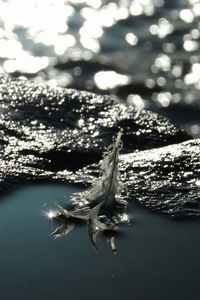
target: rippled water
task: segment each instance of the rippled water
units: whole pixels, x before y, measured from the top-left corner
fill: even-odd
[[[28,1],[22,0],[11,1],[7,0],[0,0],[0,53],[1,71],[16,74],[24,74],[31,77],[36,81],[46,82],[52,86],[72,87],[107,93],[120,100],[125,101],[139,108],[147,108],[162,113],[185,128],[195,137],[200,136],[200,121],[199,117],[200,101],[199,97],[200,81],[200,56],[199,52],[200,30],[199,18],[200,14],[200,0],[120,0],[116,1],[96,0],[73,0],[69,1],[37,0]]]

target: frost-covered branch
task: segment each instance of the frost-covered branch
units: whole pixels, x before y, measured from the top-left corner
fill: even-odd
[[[99,178],[95,179],[93,183],[89,188],[82,192],[73,194],[72,201],[74,204],[74,209],[68,210],[57,204],[56,205],[56,218],[61,218],[66,222],[73,220],[80,219],[86,221],[88,225],[88,230],[91,243],[97,251],[96,239],[99,233],[105,230],[111,230],[115,229],[116,225],[123,221],[118,210],[121,205],[127,203],[122,198],[120,193],[121,187],[118,163],[119,161],[118,157],[122,144],[121,140],[122,130],[120,130],[116,139],[105,154],[100,164],[101,174]],[[68,226],[67,224],[58,227],[52,234],[56,237],[66,234],[73,229],[72,225]],[[112,248],[116,248],[113,245],[114,243],[112,237]],[[63,234],[61,233],[63,228]]]

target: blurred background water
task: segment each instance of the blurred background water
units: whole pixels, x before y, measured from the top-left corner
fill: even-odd
[[[14,75],[25,75],[37,82],[45,82],[52,86],[70,87],[109,94],[118,101],[126,102],[140,109],[145,108],[161,113],[177,123],[184,128],[195,137],[200,137],[200,99],[199,95],[200,85],[200,0],[115,0],[111,1],[103,0],[45,0],[41,1],[37,0],[0,0],[0,72],[6,72]]]

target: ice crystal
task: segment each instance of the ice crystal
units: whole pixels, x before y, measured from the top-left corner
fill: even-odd
[[[51,234],[56,238],[69,233],[74,227],[76,220],[82,220],[87,222],[90,241],[94,248],[98,251],[96,239],[99,233],[106,230],[114,230],[119,223],[123,221],[121,217],[122,207],[123,205],[123,214],[126,203],[121,196],[121,186],[119,170],[119,157],[118,159],[119,152],[122,146],[121,138],[122,134],[122,130],[120,130],[117,137],[109,148],[107,153],[104,154],[103,158],[100,162],[100,176],[94,180],[93,184],[89,188],[82,192],[76,193],[72,196],[73,208],[68,210],[56,203],[56,213],[55,218],[63,219],[64,223],[56,228],[56,230]],[[110,244],[114,253],[116,252],[114,236],[112,236],[110,240]]]

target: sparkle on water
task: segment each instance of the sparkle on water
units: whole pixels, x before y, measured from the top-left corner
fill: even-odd
[[[198,93],[200,86],[200,78],[199,73],[200,57],[199,53],[200,31],[198,19],[200,15],[200,3],[196,0],[186,0],[179,3],[175,1],[153,0],[117,0],[113,1],[99,0],[61,0],[57,1],[49,0],[40,1],[36,0],[27,1],[23,0],[5,0],[0,2],[1,17],[0,22],[0,72],[29,74],[34,76],[35,82],[45,82],[52,86],[76,87],[92,90],[102,90],[112,94],[114,89],[118,97],[131,103],[138,108],[166,108],[180,104],[189,105],[194,104],[199,106]],[[90,63],[91,67],[85,69],[83,61]],[[122,87],[133,84],[133,88],[126,90]],[[137,90],[138,83],[146,88]],[[73,60],[74,67],[66,65]],[[63,68],[57,68],[57,64],[63,64]]]
[[[56,215],[57,214],[53,211],[49,211],[47,214],[47,216],[49,219],[53,219]]]

